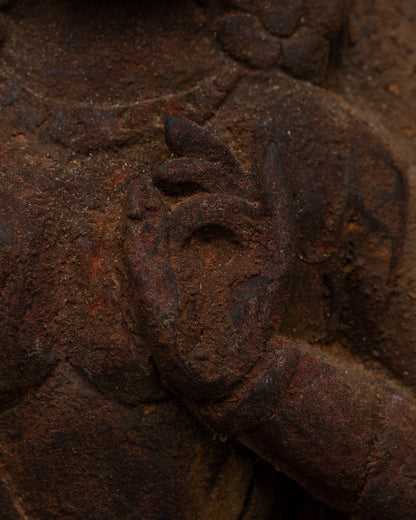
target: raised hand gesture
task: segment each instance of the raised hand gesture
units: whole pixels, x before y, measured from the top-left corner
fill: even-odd
[[[209,132],[178,116],[173,116],[167,121],[165,131],[167,145],[176,156],[155,169],[149,178],[140,178],[132,184],[129,196],[127,250],[129,264],[137,287],[140,307],[144,312],[153,346],[154,358],[163,376],[170,386],[186,395],[193,391],[199,399],[220,397],[227,394],[231,386],[252,368],[267,348],[267,342],[285,307],[291,274],[293,251],[293,226],[290,195],[278,145],[274,141],[266,143],[261,175],[255,190],[242,180],[247,178],[228,148]]]

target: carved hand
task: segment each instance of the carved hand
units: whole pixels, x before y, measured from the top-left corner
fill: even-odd
[[[245,176],[231,152],[210,133],[178,116],[172,116],[166,124],[166,142],[177,157],[169,160],[155,170],[150,179],[140,178],[131,185],[128,209],[127,254],[153,343],[153,354],[160,371],[169,384],[186,396],[193,392],[201,399],[221,397],[227,394],[231,386],[252,368],[266,349],[272,326],[278,322],[287,298],[293,252],[293,228],[290,196],[278,146],[274,141],[266,145],[258,195],[242,181]]]
[[[166,139],[169,146],[180,158],[169,160],[155,171],[151,179],[135,181],[130,194],[127,250],[131,268],[154,342],[154,357],[167,382],[178,391],[194,412],[215,430],[236,439],[294,479],[323,501],[342,510],[356,513],[358,518],[411,518],[416,508],[416,486],[414,477],[416,432],[416,401],[406,391],[383,380],[354,363],[338,360],[307,344],[271,335],[271,328],[284,307],[291,270],[293,230],[290,199],[278,148],[273,142],[267,146],[263,164],[260,196],[255,196],[240,180],[244,175],[230,151],[209,133],[178,117],[172,117],[166,125]]]

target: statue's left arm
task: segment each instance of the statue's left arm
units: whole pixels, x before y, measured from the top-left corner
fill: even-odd
[[[226,400],[199,405],[198,412],[210,426],[219,432],[239,441],[294,479],[325,502],[343,510],[357,512],[360,518],[395,519],[411,519],[416,511],[416,401],[408,392],[353,364],[341,362],[308,345],[280,338],[274,342],[271,354],[254,368]]]

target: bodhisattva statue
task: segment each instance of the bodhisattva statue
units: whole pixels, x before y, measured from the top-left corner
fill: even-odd
[[[1,520],[104,519],[136,520],[409,519],[416,515],[416,374],[415,327],[399,312],[408,297],[406,283],[396,281],[405,235],[407,190],[403,170],[382,138],[341,99],[320,86],[338,63],[350,6],[341,0],[287,1],[41,1],[2,2],[0,73],[0,312],[1,320],[0,381],[0,516]]]

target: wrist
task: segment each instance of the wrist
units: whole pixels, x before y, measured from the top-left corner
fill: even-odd
[[[284,338],[279,338],[273,342],[273,347],[268,353],[261,357],[248,373],[243,376],[230,390],[229,394],[223,399],[197,403],[193,402],[188,404],[198,416],[215,431],[229,437],[236,437],[268,420],[276,411],[284,397],[301,355],[301,349],[296,343]]]

